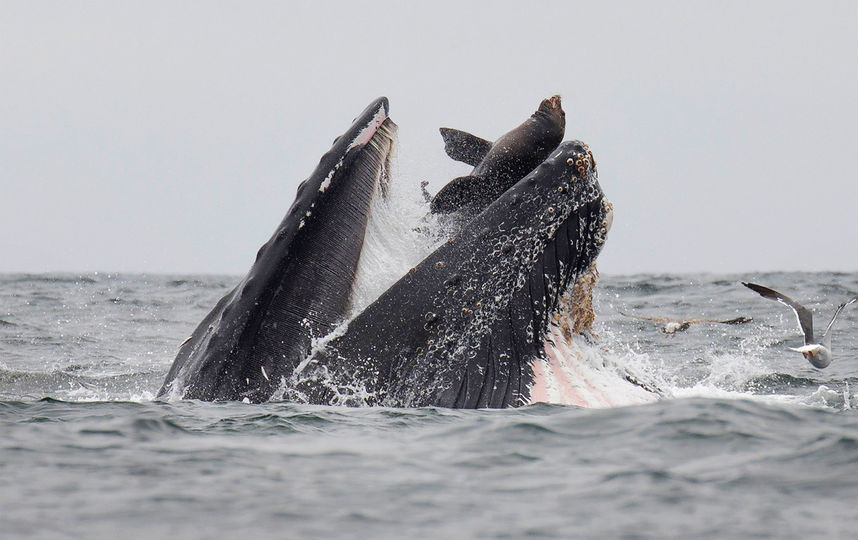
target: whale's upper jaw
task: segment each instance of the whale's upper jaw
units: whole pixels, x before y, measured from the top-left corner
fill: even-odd
[[[388,100],[379,97],[361,113],[345,133],[336,139],[311,176],[299,186],[296,199],[268,242],[261,247],[248,274],[237,287],[223,298],[182,346],[159,394],[209,400],[265,400],[309,351],[311,339],[329,333],[346,315],[373,197],[385,183],[397,126],[388,118]]]
[[[448,361],[453,368],[430,401],[417,403],[459,407],[510,407],[527,403],[533,380],[531,360],[545,355],[545,342],[549,328],[567,308],[566,302],[576,282],[591,267],[604,245],[607,234],[607,218],[611,205],[604,197],[589,147],[580,141],[568,141],[560,145],[543,163],[477,217],[453,243],[465,241],[469,233],[477,245],[464,247],[461,252],[485,253],[485,262],[477,265],[467,263],[460,266],[459,276],[483,274],[484,278],[470,279],[459,288],[476,291],[468,301],[469,293],[463,292],[467,303],[475,308],[463,340],[451,334],[435,342],[452,339]],[[463,309],[453,303],[451,315]]]
[[[587,145],[574,141],[563,144],[543,163],[473,219],[456,236],[425,259],[350,322],[344,334],[330,341],[301,372],[301,395],[285,394],[288,399],[305,399],[314,403],[379,404],[394,406],[503,407],[526,404],[532,380],[531,359],[545,354],[543,345],[549,325],[564,306],[563,299],[580,276],[589,269],[605,242],[607,209]]]

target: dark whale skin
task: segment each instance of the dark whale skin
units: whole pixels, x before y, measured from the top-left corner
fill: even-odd
[[[527,402],[532,378],[531,361],[544,355],[544,336],[562,298],[595,260],[605,240],[608,208],[587,146],[577,141],[564,143],[543,163],[471,221],[457,235],[415,267],[349,323],[348,328],[307,361],[286,386],[285,399],[324,404],[496,408],[518,406]]]
[[[326,335],[342,320],[347,312],[372,200],[386,167],[396,127],[387,117],[388,101],[382,97],[372,102],[322,158],[314,173],[299,186],[295,201],[268,242],[261,247],[249,272],[236,288],[222,298],[181,347],[158,395],[207,400],[247,400],[255,402],[267,400],[280,383],[309,352],[313,338]]]

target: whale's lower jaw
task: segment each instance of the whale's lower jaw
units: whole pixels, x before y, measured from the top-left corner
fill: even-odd
[[[326,335],[338,325],[347,315],[373,198],[385,189],[397,127],[387,116],[387,99],[379,98],[370,105],[322,158],[315,172],[299,186],[295,201],[268,242],[260,248],[256,260],[243,280],[215,306],[180,349],[159,393],[164,396],[209,400],[247,400],[255,402],[267,400],[309,352],[313,338]]]

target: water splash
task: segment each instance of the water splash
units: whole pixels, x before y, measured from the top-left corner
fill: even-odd
[[[397,160],[392,160],[391,178],[396,178],[391,183],[386,197],[378,196],[374,198],[352,295],[349,318],[353,317],[362,311],[400,278],[446,240],[435,217],[430,214],[428,205],[423,199],[416,182],[411,182],[403,178],[397,178]]]

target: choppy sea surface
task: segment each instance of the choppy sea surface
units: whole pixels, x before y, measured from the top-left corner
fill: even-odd
[[[541,404],[513,410],[355,409],[274,403],[257,405],[153,399],[180,344],[216,301],[238,281],[237,276],[88,275],[0,275],[0,535],[4,538],[223,538],[240,535],[263,538],[475,538],[852,537],[858,529],[858,399],[858,308],[850,305],[837,322],[833,343],[835,358],[829,369],[817,370],[789,348],[802,344],[794,315],[782,305],[763,299],[738,284],[750,279],[780,289],[814,309],[818,327],[826,325],[834,307],[858,290],[858,273],[603,276],[595,293],[599,342],[593,350],[610,362],[628,365],[658,383],[668,395],[656,403],[603,410]],[[747,325],[697,324],[670,337],[656,324],[620,314],[640,315],[723,318],[754,317]]]

